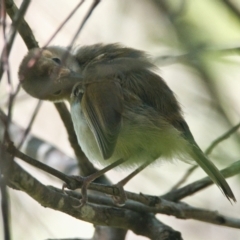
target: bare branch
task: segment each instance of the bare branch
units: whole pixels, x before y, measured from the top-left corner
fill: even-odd
[[[196,208],[182,202],[172,202],[162,198],[155,197],[154,203],[147,205],[137,202],[129,200],[126,203],[121,209],[126,209],[140,213],[150,213],[157,214],[157,213],[174,216],[179,219],[192,219],[200,221],[207,222],[218,225],[221,225],[234,228],[240,228],[240,219],[235,218],[231,218],[218,213],[217,211],[211,211],[204,209]],[[91,203],[99,205],[112,207],[116,207],[110,198],[105,196],[101,196],[94,194],[89,194],[88,197],[89,203]],[[68,192],[69,196],[73,197],[78,199],[81,198],[81,194],[74,192]],[[54,191],[61,192],[61,190],[53,187],[48,187],[54,189]]]
[[[33,135],[29,134],[27,137],[27,141],[25,141],[22,147],[22,151],[27,155],[33,158],[36,158],[46,164],[56,168],[56,169],[60,169],[61,172],[68,174],[78,173],[75,159],[68,156],[63,152],[50,143],[43,140]],[[26,130],[13,122],[11,122],[9,128],[9,134],[11,139],[14,135],[14,144],[17,145],[21,142]],[[3,134],[4,134],[3,130],[5,127],[3,122],[7,123],[7,117],[5,113],[0,109],[0,139],[3,139]],[[45,151],[38,151],[44,146]],[[56,161],[56,159],[61,159],[61,161]]]
[[[173,230],[173,229],[158,221],[153,214],[147,213],[140,213],[130,210],[121,208],[102,206],[88,203],[81,208],[74,208],[73,206],[77,204],[78,200],[69,197],[56,191],[49,187],[44,186],[15,163],[13,161],[11,169],[11,174],[6,175],[8,182],[14,184],[19,189],[25,192],[45,207],[47,207],[66,213],[78,219],[99,225],[104,225],[126,229],[130,229],[134,232],[150,238],[151,239],[168,240],[174,239],[178,240],[182,239],[180,233]]]
[[[162,198],[167,199],[173,201],[178,201],[203,189],[213,184],[213,183],[209,177],[206,177],[202,179],[194,182],[183,187],[179,189],[176,189],[165,194],[161,196]],[[225,178],[227,178],[235,175],[240,173],[240,161],[237,161],[228,167],[220,171]]]
[[[4,45],[3,50],[1,55],[1,59],[8,59],[15,37],[19,26],[28,7],[30,2],[30,0],[24,0],[21,5],[19,10],[14,17],[13,20],[9,36],[8,35],[8,39],[5,39],[6,41]],[[4,61],[2,60],[0,64],[0,80],[2,77],[3,72],[4,66],[3,68]],[[4,63],[7,64],[7,63],[8,62]]]
[[[229,130],[225,133],[212,142],[212,144],[206,149],[205,154],[208,155],[209,155],[216,146],[223,141],[227,139],[239,129],[240,125],[240,123],[238,123],[238,124],[234,126]]]
[[[89,10],[83,20],[78,29],[71,42],[69,46],[69,49],[71,49],[76,40],[84,26],[87,21],[91,15],[94,10],[100,2],[102,0],[93,0],[93,2]]]
[[[18,31],[25,43],[28,49],[38,47],[38,44],[29,26],[23,18],[19,21],[18,30]],[[17,14],[19,10],[18,9],[13,0],[5,0],[5,4],[7,13],[12,20],[13,22],[14,20],[14,18]]]
[[[180,186],[184,184],[191,175],[199,166],[197,165],[193,166],[191,166],[186,172],[183,176],[171,189],[172,190],[178,189]]]
[[[36,117],[39,111],[42,104],[42,102],[43,101],[39,100],[35,109],[33,113],[27,128],[26,129],[20,142],[21,143],[19,143],[17,148],[19,148],[19,150],[26,139],[28,135],[31,130],[31,128]]]
[[[1,201],[1,210],[2,214],[3,230],[4,238],[5,240],[9,240],[11,239],[10,228],[10,211],[8,193],[6,184],[4,178],[3,179],[2,174],[0,171],[0,183]],[[1,153],[0,156],[2,159]]]
[[[10,143],[4,146],[8,152],[17,157],[32,165],[41,169],[42,170],[47,172],[63,181],[67,184],[68,188],[74,190],[81,187],[83,183],[81,178],[77,178],[66,175],[30,157],[26,155],[21,152]],[[185,197],[193,194],[213,184],[213,183],[209,177],[206,177],[201,180],[196,181],[184,187],[179,189],[173,190],[161,196],[161,198],[173,201],[178,201]],[[95,183],[91,183],[87,189],[93,190],[110,195],[115,196],[119,196],[120,194],[119,189],[113,185],[114,186],[108,186],[100,184]],[[146,205],[151,206],[155,204],[156,198],[158,202],[158,197],[150,196],[149,195],[135,194],[130,192],[126,192],[127,199],[137,201]],[[227,178],[235,175],[240,173],[240,161],[238,161],[221,171],[224,177]]]
[[[80,7],[83,4],[84,0],[80,1],[77,5],[71,12],[63,22],[57,29],[50,39],[47,42],[43,47],[44,48],[48,46],[49,44],[55,37],[62,28],[74,14]]]
[[[19,158],[23,160],[29,164],[50,174],[60,179],[65,182],[69,180],[67,180],[68,177],[64,174],[38,161],[33,158],[32,158],[18,150],[13,144],[14,143],[7,141],[9,142],[5,142],[4,146],[3,146],[7,152],[14,156]]]

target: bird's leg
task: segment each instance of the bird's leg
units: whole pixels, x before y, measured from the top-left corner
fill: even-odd
[[[96,179],[101,176],[105,173],[121,164],[126,161],[128,160],[126,159],[119,159],[108,166],[86,177],[83,177],[79,176],[76,178],[74,178],[78,180],[83,183],[82,184],[81,190],[82,198],[80,201],[80,205],[76,206],[76,207],[80,208],[81,207],[87,202],[88,198],[87,193],[87,189],[90,183],[94,181]]]
[[[144,169],[154,161],[156,159],[152,159],[152,160],[147,161],[139,167],[126,177],[120,181],[116,184],[113,186],[116,186],[119,190],[119,196],[112,196],[112,198],[115,204],[119,206],[123,206],[125,203],[127,199],[126,194],[123,188],[132,178]]]

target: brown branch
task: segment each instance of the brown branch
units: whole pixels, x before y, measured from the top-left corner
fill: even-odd
[[[81,187],[83,183],[81,178],[76,179],[75,177],[68,176],[40,162],[26,155],[21,152],[11,144],[5,146],[6,150],[13,155],[38,168],[49,173],[50,174],[60,179],[66,183],[69,189],[74,190]],[[206,177],[202,179],[189,184],[182,188],[173,190],[159,197],[162,198],[173,201],[178,201],[185,197],[193,194],[213,184],[213,183],[209,177]],[[148,206],[153,206],[159,201],[158,197],[140,194],[141,195],[125,191],[126,193],[127,199],[139,202]],[[88,188],[89,190],[93,190],[110,195],[115,196],[120,196],[120,191],[116,186],[112,185],[104,185],[95,183],[91,183]],[[240,173],[240,161],[238,161],[221,171],[222,175],[226,178],[233,176]]]
[[[31,130],[31,128],[38,113],[42,104],[42,102],[43,101],[39,100],[35,108],[34,112],[33,112],[29,123],[27,127],[24,132],[23,136],[20,142],[19,143],[17,148],[20,149],[27,137]]]
[[[52,175],[60,179],[65,182],[68,182],[68,177],[64,174],[61,172],[57,171],[57,170],[50,167],[43,163],[38,161],[31,157],[25,154],[20,151],[14,146],[12,142],[7,141],[3,144],[5,145],[2,145],[5,150],[12,155],[19,158],[23,160],[29,164]]]
[[[6,184],[4,179],[2,176],[1,170],[0,172],[0,184],[1,202],[1,209],[2,215],[3,229],[4,239],[9,240],[11,239],[10,224],[10,212],[9,203],[8,192]],[[0,153],[0,157],[2,157],[1,155]]]
[[[171,192],[172,191],[179,188],[180,186],[184,184],[191,175],[199,166],[197,165],[193,166],[191,166],[185,173],[181,179],[171,188]]]
[[[199,209],[191,207],[183,203],[178,203],[170,202],[169,200],[173,201],[177,201],[203,188],[212,184],[212,182],[208,177],[190,184],[183,188],[171,192],[160,197],[149,196],[140,194],[140,195],[128,192],[126,192],[127,198],[134,201],[127,201],[124,208],[132,211],[141,212],[164,213],[162,214],[172,215],[178,218],[189,219],[193,219],[206,222],[214,223],[214,224],[227,226],[229,227],[240,228],[240,221],[237,219],[227,217],[212,211],[208,211],[203,209]],[[108,186],[100,185],[95,183],[91,183],[88,189],[100,191],[107,194],[116,196],[119,195],[118,188],[112,186]],[[114,207],[112,202],[109,198],[98,196],[93,197],[89,194],[89,203],[101,204],[109,206]],[[227,168],[222,171],[222,174],[226,177],[232,176],[240,172],[240,161]],[[74,178],[72,179],[60,173],[61,174],[60,179],[65,181],[74,188],[80,183],[78,182],[74,182]],[[16,149],[10,152],[18,157],[22,157],[24,155],[19,155],[19,151]],[[73,196],[79,199],[80,195],[73,192],[69,192],[69,196]],[[50,173],[54,174],[51,169]],[[55,189],[56,192],[60,190]],[[65,176],[62,179],[61,176]],[[29,156],[24,156],[25,158]],[[38,168],[40,166],[37,164]]]
[[[0,183],[1,203],[1,209],[3,225],[3,230],[4,238],[5,240],[9,240],[11,239],[11,235],[10,228],[11,230],[10,223],[10,204],[8,193],[7,184],[5,179],[4,178],[4,171],[6,168],[7,163],[11,162],[13,157],[6,153],[6,152],[2,145],[0,145]],[[4,136],[7,140],[8,137],[8,134],[6,130]]]
[[[125,204],[121,209],[126,209],[140,213],[144,213],[163,214],[167,215],[174,216],[179,219],[192,219],[205,222],[211,223],[216,225],[220,225],[235,228],[240,228],[240,219],[227,217],[221,214],[216,211],[211,211],[204,209],[196,208],[182,202],[172,202],[165,199],[155,197],[155,202],[151,206],[143,204],[142,203],[128,200]],[[111,207],[116,207],[110,198],[105,196],[101,196],[94,194],[89,194],[88,199],[89,203]],[[78,199],[81,198],[81,194],[75,192],[71,192],[67,191],[70,196]],[[54,187],[49,187],[60,193],[62,191]]]
[[[209,177],[206,177],[202,179],[194,182],[183,187],[169,192],[161,196],[162,198],[167,199],[173,201],[178,201],[199,191],[213,184],[213,183]],[[220,171],[225,178],[227,178],[235,175],[240,173],[240,161],[237,161],[230,166]]]
[[[83,19],[78,29],[77,30],[77,31],[73,37],[71,42],[70,43],[68,47],[68,52],[67,50],[63,56],[62,61],[62,62],[66,62],[65,61],[67,58],[70,51],[81,31],[85,25],[87,21],[91,15],[94,10],[97,6],[101,0],[93,0],[93,2],[88,11],[86,15]],[[83,2],[84,2],[84,0],[80,1]]]
[[[66,174],[70,174],[77,173],[77,166],[73,158],[70,157],[50,143],[31,134],[29,134],[23,146],[21,151],[27,155],[33,158],[41,159],[41,163],[42,162],[52,167],[57,169]],[[14,145],[18,146],[22,139],[24,135],[26,130],[13,122],[11,122],[9,128],[9,132],[10,138],[14,139]],[[3,132],[4,126],[7,121],[7,117],[5,113],[0,109],[0,139],[3,139]],[[45,147],[45,151],[37,151],[44,145]],[[62,159],[56,162],[55,159]]]
[[[13,19],[11,28],[10,33],[8,38],[5,42],[3,49],[1,58],[3,58],[8,59],[13,43],[18,29],[25,13],[26,12],[30,2],[30,0],[24,0],[21,5],[19,11],[15,14]],[[4,66],[3,68],[4,61],[1,61],[0,68],[0,80],[2,77],[3,72]]]
[[[116,228],[112,228],[99,226],[95,226],[95,232],[94,236],[98,237],[94,239],[105,240],[106,238],[106,234],[108,235],[109,239],[123,240],[126,233],[126,230]],[[14,149],[12,152],[10,149],[10,153],[14,155],[14,154],[21,158],[28,163],[45,171],[47,170],[48,173],[55,175],[55,171],[57,174],[56,176],[57,178],[59,173],[62,177],[62,173],[57,171],[57,172],[53,169],[45,165],[40,163],[36,160],[24,154],[23,154],[18,150]],[[29,146],[31,149],[31,154],[36,155],[32,152],[36,147],[37,149],[36,143],[37,141],[40,145],[41,143],[46,145],[47,143],[42,141],[41,139],[36,139],[35,137],[31,137],[32,140],[31,140],[26,143],[31,144],[30,142],[34,141],[34,146]],[[11,122],[10,129],[10,134],[14,136],[19,135],[20,134],[15,132],[17,131],[12,132],[14,129],[21,132],[20,135],[22,135],[25,131],[22,129],[18,129],[20,128],[12,123]],[[60,151],[49,144],[49,149],[51,149],[51,152],[54,152],[54,158],[56,158],[56,154],[60,156],[61,160],[69,157],[65,156],[64,158],[64,153],[60,152]],[[1,120],[5,122],[7,117],[0,109],[0,116]],[[49,150],[48,153],[46,157],[44,157],[44,161],[47,161],[47,159],[50,161],[49,157],[51,158],[52,154],[49,155]],[[62,170],[69,172],[69,162],[67,167],[66,165],[65,168],[67,168]],[[68,177],[63,175],[64,176],[63,181],[67,179],[68,179]],[[66,159],[67,163],[70,159]],[[59,163],[57,167],[59,170]],[[0,139],[1,137],[1,131],[0,133]],[[61,162],[61,167],[62,165],[62,161]],[[1,130],[1,126],[0,124],[0,128]],[[28,151],[28,149],[25,150]],[[102,238],[100,237],[103,236]]]
[[[32,31],[27,23],[24,19],[19,20],[19,24],[18,31],[25,43],[28,49],[34,48],[38,47],[38,44],[32,32]],[[18,9],[13,0],[5,0],[6,9],[7,13],[13,22],[14,20],[14,18],[17,14],[19,10]]]
[[[57,29],[51,37],[43,47],[44,48],[48,46],[50,42],[54,39],[57,34],[63,27],[74,14],[80,7],[83,4],[84,0],[80,1],[77,5],[70,13],[67,17]]]
[[[14,162],[13,161],[11,168],[11,173],[5,175],[9,183],[14,184],[19,189],[25,192],[45,207],[46,207],[63,212],[78,219],[95,224],[121,228],[126,229],[130,229],[137,234],[143,235],[152,239],[169,240],[173,239],[180,240],[181,236],[179,232],[174,231],[173,229],[158,221],[153,214],[147,213],[139,213],[131,210],[120,208],[104,206],[100,206],[96,204],[92,204],[88,203],[81,208],[73,208],[74,205],[78,204],[78,200],[67,196],[56,191],[49,187],[44,186]]]
[[[75,42],[81,31],[85,25],[87,21],[93,12],[94,10],[100,2],[102,0],[93,0],[93,2],[88,11],[86,15],[80,25],[71,42],[69,46],[69,50],[70,50]]]

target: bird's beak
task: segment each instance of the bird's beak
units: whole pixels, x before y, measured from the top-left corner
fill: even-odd
[[[68,69],[61,68],[57,77],[56,78],[52,78],[52,81],[49,81],[48,84],[49,94],[52,95],[56,95],[54,96],[61,95],[62,93],[66,93],[70,96],[72,90],[75,84],[83,81],[83,76],[80,74],[75,72]]]
[[[84,79],[82,75],[62,66],[61,68],[58,68],[58,71],[53,71],[49,74],[45,76],[35,76],[34,79],[28,79],[21,82],[23,87],[27,93],[31,94],[30,95],[39,99],[46,100],[57,101],[62,100],[66,98],[70,98],[71,92],[75,84],[80,82]]]
[[[70,84],[74,83],[74,85],[79,82],[83,81],[83,76],[80,74],[70,70],[70,71],[67,75],[60,78],[61,79],[65,82],[67,80],[68,83],[69,81],[69,85]]]

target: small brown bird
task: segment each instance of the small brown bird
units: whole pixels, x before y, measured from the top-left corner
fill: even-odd
[[[71,114],[78,141],[86,156],[93,162],[98,162],[107,167],[88,177],[82,189],[83,196],[82,205],[87,201],[86,189],[89,183],[107,171],[117,166],[124,167],[138,167],[133,173],[118,183],[119,189],[123,190],[123,186],[135,175],[149,164],[160,159],[167,159],[178,158],[182,160],[191,159],[196,161],[209,176],[219,187],[230,201],[236,201],[233,192],[224,178],[215,166],[202,152],[195,141],[182,115],[180,107],[173,93],[161,77],[153,72],[155,66],[149,61],[148,57],[144,52],[115,44],[83,46],[75,51],[68,52],[67,48],[53,46],[45,49],[32,49],[24,58],[19,69],[19,78],[25,91],[34,97],[45,100],[56,101],[69,100],[71,107]],[[114,200],[120,204],[124,203],[125,196]]]

